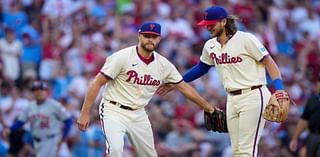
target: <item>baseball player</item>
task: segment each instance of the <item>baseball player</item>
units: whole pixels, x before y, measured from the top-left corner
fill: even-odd
[[[27,122],[31,122],[31,130],[33,138],[34,145],[36,150],[36,157],[56,157],[57,155],[59,145],[64,141],[71,127],[72,123],[71,119],[66,112],[65,108],[58,102],[52,99],[47,97],[47,86],[45,82],[39,81],[35,81],[32,85],[31,89],[34,95],[35,101],[31,102],[23,113],[19,115],[18,119],[10,128],[5,131],[5,134],[8,135],[12,131],[16,130],[21,127]],[[64,129],[61,137],[61,131],[62,123],[64,123]]]
[[[212,113],[215,109],[210,105],[189,85],[182,80],[182,77],[172,63],[155,51],[161,39],[160,35],[161,31],[161,26],[155,22],[146,22],[140,27],[138,37],[139,41],[137,45],[125,48],[113,54],[107,58],[105,63],[100,72],[90,85],[86,95],[80,116],[77,122],[80,130],[84,131],[88,128],[90,117],[90,111],[100,88],[104,85],[107,84],[104,94],[99,107],[101,122],[102,120],[102,128],[105,134],[106,140],[106,152],[109,157],[122,157],[124,141],[124,135],[127,134],[131,142],[135,147],[137,156],[146,157],[156,157],[157,155],[154,144],[154,140],[150,122],[144,108],[148,103],[159,86],[164,83],[173,83],[178,90],[185,96],[208,112]]]
[[[190,82],[206,74],[211,67],[215,66],[222,82],[225,90],[228,94],[226,107],[227,125],[231,141],[233,154],[234,157],[256,157],[258,153],[257,148],[265,123],[265,119],[261,116],[271,95],[270,91],[266,88],[266,69],[273,81],[276,90],[281,92],[284,88],[279,69],[269,54],[267,50],[257,38],[250,33],[237,30],[235,23],[236,18],[232,16],[221,6],[212,6],[207,9],[204,14],[204,19],[197,24],[200,26],[205,26],[210,33],[212,38],[207,41],[203,48],[199,63],[186,73],[183,77],[183,81]],[[160,88],[159,94],[164,94],[170,90],[169,86],[164,86]]]

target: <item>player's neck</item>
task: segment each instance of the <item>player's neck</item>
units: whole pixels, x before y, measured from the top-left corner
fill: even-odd
[[[226,44],[230,39],[230,37],[231,39],[233,35],[228,35],[224,33],[220,35],[220,37],[219,35],[217,39],[218,41],[222,46]]]
[[[152,52],[145,51],[143,48],[139,47],[138,48],[138,52],[140,56],[146,59],[150,59],[148,58],[152,57]]]
[[[45,99],[41,100],[36,100],[36,104],[39,105],[40,105],[45,102]]]
[[[229,39],[227,35],[223,33],[222,35],[221,33],[220,37],[219,35],[217,39],[219,41],[221,45],[224,45]]]

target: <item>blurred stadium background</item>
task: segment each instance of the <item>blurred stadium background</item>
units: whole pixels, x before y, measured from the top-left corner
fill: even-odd
[[[297,104],[297,106],[291,106],[288,120],[281,124],[267,122],[259,148],[259,157],[304,157],[305,148],[304,144],[308,131],[301,136],[298,152],[289,152],[288,145],[298,119],[308,98],[313,90],[316,77],[320,71],[320,0],[314,0],[0,0],[0,6],[0,108],[6,125],[10,126],[32,98],[29,88],[30,82],[37,79],[46,80],[50,85],[50,96],[60,101],[68,109],[75,119],[78,117],[80,108],[89,82],[99,70],[108,56],[117,50],[137,43],[137,28],[144,21],[158,21],[162,26],[162,40],[158,50],[175,64],[181,73],[198,62],[204,42],[209,39],[209,35],[205,28],[196,27],[196,23],[202,19],[202,12],[205,8],[214,4],[223,5],[233,14],[241,18],[237,25],[240,29],[254,33],[265,45],[279,66],[288,92]],[[178,93],[172,92],[164,97],[154,96],[147,108],[153,127],[156,145],[160,157],[231,157],[230,146],[228,135],[208,132],[203,128],[203,117],[201,110]],[[61,157],[100,157],[104,156],[105,145],[97,113],[98,107],[95,108],[90,129],[86,132],[80,132],[74,125],[67,141],[60,150]],[[214,67],[206,76],[191,83],[208,101],[222,108],[225,108],[226,94],[222,87]],[[30,147],[32,143],[29,127],[27,126],[17,134],[15,142],[10,144],[1,137],[0,142],[0,156],[5,156],[9,153],[20,154],[24,157],[30,156]],[[134,150],[126,139],[125,152],[125,157],[134,157]],[[11,41],[12,45],[8,46],[5,41]],[[271,92],[274,87],[270,86]]]

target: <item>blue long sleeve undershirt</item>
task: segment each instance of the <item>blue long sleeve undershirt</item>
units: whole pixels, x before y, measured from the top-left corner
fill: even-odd
[[[66,118],[68,119],[64,120],[64,125],[63,134],[63,138],[64,140],[67,136],[71,128],[72,124],[72,118]],[[10,128],[11,131],[14,131],[22,127],[22,126],[26,123],[20,120],[16,120],[12,126]]]
[[[10,128],[11,131],[14,131],[22,127],[22,126],[26,123],[20,120],[16,120],[12,126]]]
[[[186,72],[183,76],[183,80],[186,82],[190,82],[202,76],[208,72],[211,67],[211,66],[200,61],[199,63]]]
[[[72,118],[66,118],[68,119],[64,120],[64,123],[63,134],[62,138],[64,141],[67,136],[71,128],[72,124],[73,123]]]

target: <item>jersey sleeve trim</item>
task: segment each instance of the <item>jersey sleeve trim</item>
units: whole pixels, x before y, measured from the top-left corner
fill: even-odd
[[[177,82],[170,82],[164,84],[178,84],[182,82],[183,80],[183,79]]]
[[[101,74],[107,78],[111,80],[113,80],[113,78],[107,74],[103,73],[105,72],[100,71]]]
[[[271,55],[267,54],[263,56],[262,57],[259,61],[260,62],[261,62],[266,58],[270,56]]]

